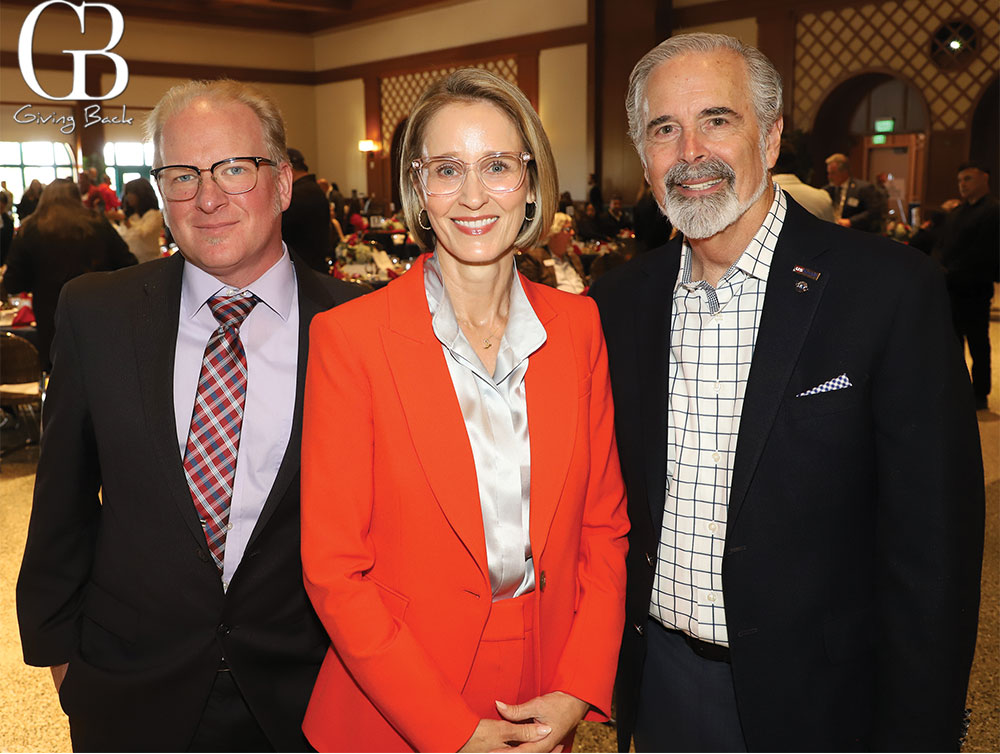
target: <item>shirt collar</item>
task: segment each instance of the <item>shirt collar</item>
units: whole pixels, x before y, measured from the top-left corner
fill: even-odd
[[[291,311],[296,280],[295,273],[287,248],[282,241],[282,257],[254,282],[241,289],[232,288],[205,271],[193,264],[185,263],[182,276],[181,315],[194,318],[211,297],[220,292],[227,291],[239,292],[249,291],[278,315],[283,320],[287,321]]]
[[[745,249],[723,276],[722,280],[728,279],[738,270],[751,277],[766,281],[768,276],[776,242],[782,228],[787,206],[784,197],[784,193],[777,185],[773,184],[774,196],[768,212],[762,224]],[[680,272],[675,288],[683,286],[693,290],[703,281],[692,281],[691,262],[692,252],[686,237],[682,243]]]
[[[496,367],[492,380],[499,384],[525,359],[545,342],[547,336],[524,291],[515,267],[513,272],[507,325],[498,346]],[[432,320],[432,327],[436,337],[450,352],[477,372],[482,372],[481,362],[460,327],[443,280],[436,252],[428,258],[424,265],[424,285]]]

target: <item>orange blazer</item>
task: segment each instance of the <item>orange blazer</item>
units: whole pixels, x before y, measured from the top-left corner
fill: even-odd
[[[382,289],[313,318],[307,376],[302,445],[302,554],[306,589],[332,640],[310,701],[302,728],[319,751],[457,751],[472,734],[479,720],[461,697],[492,602],[482,517],[472,451],[440,342],[434,336],[425,294],[422,257],[406,275]],[[530,533],[536,580],[535,626],[538,692],[563,691],[594,705],[587,719],[607,720],[624,616],[625,559],[628,522],[613,426],[613,412],[605,345],[594,301],[520,279],[548,338],[531,357],[525,379],[531,452]]]

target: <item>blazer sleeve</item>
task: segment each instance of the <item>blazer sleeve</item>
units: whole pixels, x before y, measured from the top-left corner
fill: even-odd
[[[957,750],[967,683],[976,639],[984,520],[984,495],[981,453],[968,376],[952,327],[948,298],[938,270],[926,263],[902,291],[882,357],[872,377],[872,397],[878,485],[876,587],[880,609],[877,630],[877,693],[873,750]]]
[[[367,576],[376,556],[370,534],[374,494],[375,459],[372,403],[374,399],[363,362],[363,346],[352,342],[338,322],[327,315],[319,315],[312,322],[303,421],[301,506],[302,524],[302,556],[306,589],[340,659],[372,704],[418,751],[456,751],[471,737],[479,720],[438,668],[405,623],[393,616],[382,598],[379,587]],[[331,464],[331,459],[350,454],[350,464]]]
[[[551,690],[563,691],[589,703],[592,707],[584,719],[605,722],[609,717],[612,693],[625,614],[625,600],[627,537],[629,529],[625,495],[614,432],[614,415],[606,348],[596,303],[584,298],[589,310],[591,369],[589,480],[583,514],[578,572],[579,595],[578,606],[568,638],[565,643]]]
[[[78,647],[82,603],[95,551],[101,507],[98,495],[101,485],[100,465],[88,407],[80,355],[74,325],[73,282],[63,288],[56,314],[56,329],[53,348],[54,363],[43,412],[45,427],[42,438],[26,546],[16,589],[17,613],[24,659],[28,665],[49,666],[69,662]]]

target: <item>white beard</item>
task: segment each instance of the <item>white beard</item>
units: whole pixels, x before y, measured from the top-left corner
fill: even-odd
[[[752,196],[742,203],[739,199],[735,187],[736,175],[732,168],[722,160],[714,157],[695,165],[678,164],[669,170],[664,178],[665,194],[661,209],[673,226],[689,238],[702,239],[716,235],[737,221],[763,194],[768,184],[768,172],[762,154],[762,177]],[[724,187],[703,197],[682,195],[678,189],[678,185],[696,183],[719,178],[726,182]]]

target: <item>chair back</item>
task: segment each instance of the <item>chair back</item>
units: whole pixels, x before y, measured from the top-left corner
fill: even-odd
[[[20,384],[40,381],[41,376],[41,369],[38,351],[28,340],[8,332],[2,332],[0,339],[0,384]]]

